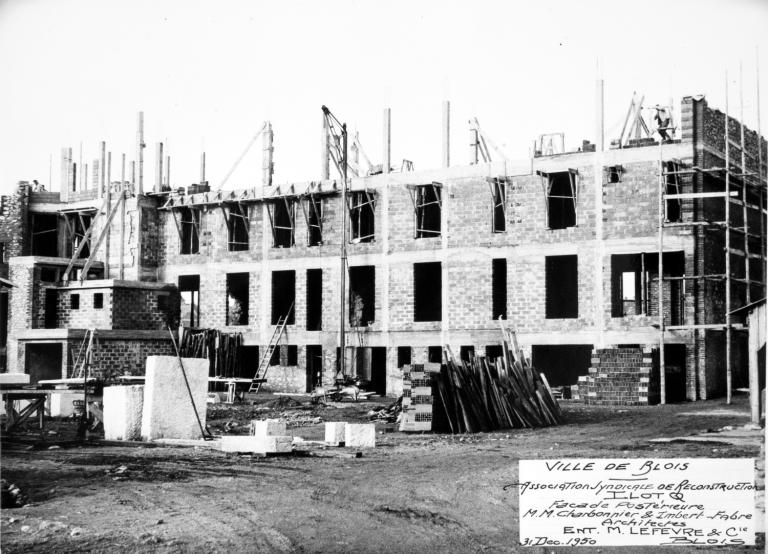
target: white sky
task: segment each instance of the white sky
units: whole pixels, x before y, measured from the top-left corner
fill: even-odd
[[[208,180],[216,187],[265,118],[271,120],[275,134],[275,183],[319,179],[322,103],[350,127],[359,129],[361,141],[373,163],[381,163],[382,107],[392,107],[392,161],[398,167],[403,157],[414,161],[417,170],[440,166],[441,100],[450,99],[452,106],[452,166],[468,163],[467,119],[476,115],[485,131],[513,158],[525,158],[533,138],[542,133],[565,131],[567,147],[579,146],[582,139],[594,140],[594,82],[599,70],[605,80],[606,141],[617,136],[633,91],[645,93],[647,106],[685,95],[705,94],[712,106],[724,108],[725,70],[729,75],[731,112],[739,114],[739,63],[743,63],[745,121],[756,129],[756,51],[759,47],[763,99],[768,89],[768,2],[759,0],[575,1],[391,1],[387,2],[319,1],[286,2],[274,1],[0,0],[0,192],[8,192],[17,181],[36,179],[49,185],[49,157],[53,155],[52,190],[59,190],[60,147],[71,146],[77,162],[81,142],[84,163],[96,159],[101,139],[113,153],[113,179],[119,179],[119,154],[134,158],[136,112],[145,111],[145,186],[153,186],[155,142],[164,141],[171,158],[171,183],[178,187],[198,181],[200,151],[207,151]],[[261,183],[261,154],[258,142],[228,183],[227,189]],[[768,127],[768,105],[762,100],[763,135]]]

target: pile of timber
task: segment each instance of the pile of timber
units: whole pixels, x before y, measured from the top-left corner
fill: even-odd
[[[537,371],[524,356],[517,345],[512,332],[512,345],[505,339],[503,356],[492,362],[483,357],[471,357],[470,361],[457,361],[446,346],[446,363],[438,373],[432,374],[434,396],[432,432],[468,433],[513,428],[530,428],[557,425],[563,422],[563,416],[544,375]]]
[[[243,362],[242,351],[243,338],[241,333],[223,333],[216,329],[201,329],[184,327],[180,344],[180,352],[182,357],[205,358],[209,359],[209,376],[214,377],[242,377]]]

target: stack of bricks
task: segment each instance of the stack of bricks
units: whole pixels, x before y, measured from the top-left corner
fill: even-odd
[[[573,399],[596,405],[648,405],[658,403],[660,398],[658,378],[658,359],[656,350],[650,347],[640,348],[610,348],[593,350],[592,365],[589,369],[589,375],[579,377],[578,386],[572,388]]]
[[[432,431],[433,409],[433,398],[430,371],[439,371],[440,364],[428,364],[403,365],[403,385],[402,418],[399,431],[411,432],[426,431]]]

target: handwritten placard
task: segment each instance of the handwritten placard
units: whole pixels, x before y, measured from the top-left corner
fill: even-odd
[[[521,460],[519,467],[519,491],[520,543],[524,546],[606,546],[641,545],[755,545],[755,480],[753,459],[720,459],[692,458],[688,459],[581,459]]]

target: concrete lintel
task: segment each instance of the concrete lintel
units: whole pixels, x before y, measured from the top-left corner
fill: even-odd
[[[17,256],[9,258],[8,264],[11,265],[31,267],[37,265],[56,265],[65,267],[70,263],[70,258],[39,256]],[[83,258],[75,260],[74,267],[83,267],[87,261],[87,259]],[[103,262],[97,261],[92,264],[92,268],[99,268],[103,267]]]
[[[82,284],[78,281],[72,281],[58,288],[62,290],[105,289],[120,288],[151,290],[166,290],[175,289],[176,285],[172,283],[152,282],[128,280],[110,279],[99,279],[95,280],[85,280]]]
[[[68,329],[28,329],[15,334],[12,338],[19,341],[29,341],[33,342],[50,341],[63,341],[75,339],[80,341],[85,335],[88,329]],[[117,330],[97,329],[97,335],[99,339],[108,340],[171,340],[166,330]]]

